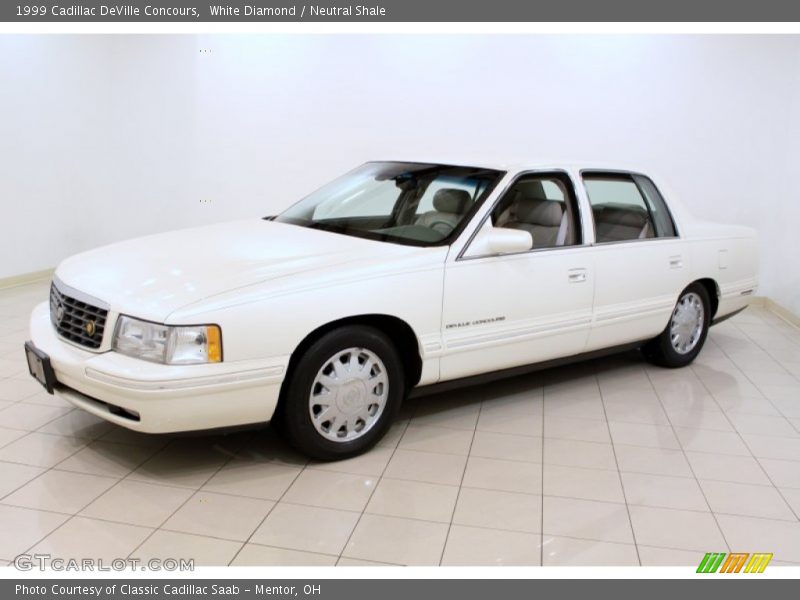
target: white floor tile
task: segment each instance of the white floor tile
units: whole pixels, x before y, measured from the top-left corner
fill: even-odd
[[[727,546],[712,513],[639,506],[632,505],[629,509],[637,544],[660,547],[688,550],[709,551],[714,549],[725,551]]]
[[[226,464],[201,487],[205,491],[224,493],[278,501],[303,470],[299,467],[255,460],[235,459]]]
[[[112,560],[126,557],[152,533],[153,529],[80,517],[74,517],[54,531],[31,549],[31,553],[46,554],[66,560],[88,558],[104,560],[107,564]],[[182,557],[179,555],[166,555],[170,557]]]
[[[0,427],[11,429],[17,429],[27,431],[33,431],[65,415],[74,409],[67,408],[47,406],[18,402],[0,412]]]
[[[420,426],[411,424],[406,430],[401,439],[398,447],[405,450],[414,450],[461,455],[468,455],[474,431],[467,430],[428,426]]]
[[[569,440],[545,438],[544,443],[544,462],[549,464],[609,470],[615,470],[617,466],[614,450],[611,444],[607,444]]]
[[[537,437],[523,436],[482,431],[476,431],[474,437],[470,451],[470,456],[507,460],[512,460],[542,463],[542,439]]]
[[[763,467],[772,482],[779,487],[796,488],[800,488],[800,461],[794,461],[775,459],[758,458],[758,461]]]
[[[729,514],[760,517],[771,519],[783,519],[796,522],[796,517],[777,490],[773,486],[768,486],[716,481],[700,480],[700,484],[711,508],[716,514]]]
[[[147,561],[153,559],[177,558],[193,559],[196,566],[227,566],[233,559],[242,546],[241,542],[220,539],[161,530],[157,530],[130,555],[142,561]]]
[[[696,452],[687,452],[686,455],[695,474],[698,479],[735,482],[762,485],[770,485],[770,480],[758,460],[752,457],[746,457]]]
[[[563,498],[545,496],[543,500],[543,533],[552,535],[624,543],[633,543],[632,531],[627,508],[625,504]]]
[[[117,483],[118,479],[63,471],[50,470],[40,475],[4,498],[3,502],[12,505],[63,513],[74,514],[80,511],[107,490]]]
[[[343,556],[414,566],[439,565],[448,531],[448,524],[436,523],[375,515],[365,514],[361,518],[343,552]]]
[[[652,547],[639,544],[637,547],[642,566],[668,566],[697,567],[705,556],[705,552]]]
[[[166,486],[124,479],[100,496],[80,512],[82,516],[148,527],[159,527],[182,505],[189,499],[193,491],[183,487]]]
[[[320,554],[272,547],[248,543],[241,550],[230,566],[332,566],[337,564],[337,555]]]
[[[266,500],[203,492],[198,492],[190,498],[162,525],[163,529],[211,537],[242,541],[246,542],[274,506],[274,502]]]
[[[610,422],[609,425],[614,444],[619,444],[670,449],[681,449],[678,441],[674,434],[671,426],[637,423]]]
[[[632,544],[622,544],[553,536],[545,536],[542,547],[543,566],[640,566],[636,546]]]
[[[754,434],[741,434],[744,440],[754,456],[758,458],[766,458],[797,461],[800,461],[800,437],[783,437]]]
[[[454,524],[450,529],[441,564],[449,566],[523,566],[540,564],[540,536],[535,534],[470,527]]]
[[[694,477],[683,451],[678,450],[633,446],[615,445],[614,449],[621,472],[644,473],[677,476]]]
[[[543,491],[545,495],[624,503],[624,496],[618,471],[592,469],[545,464],[543,468]]]
[[[297,478],[284,495],[282,500],[299,504],[305,503],[321,507],[355,511],[362,511],[375,489],[377,478],[348,474],[306,469]]]
[[[532,533],[540,532],[542,525],[542,496],[492,490],[461,488],[453,519],[454,524],[495,529],[511,530]]]
[[[449,523],[452,517],[459,489],[455,486],[391,479],[382,479],[378,485],[365,510],[366,513]]]
[[[608,426],[604,421],[593,419],[573,418],[569,417],[547,416],[544,420],[544,437],[580,441],[605,443],[607,444],[611,442]]]
[[[44,468],[15,463],[0,462],[0,499],[10,494],[30,481],[45,472]]]
[[[340,554],[359,519],[359,513],[307,506],[279,503],[272,510],[253,535],[251,541],[258,544],[302,551],[336,555]]]
[[[468,487],[534,494],[540,494],[542,490],[542,465],[537,463],[498,460],[479,457],[471,457],[468,461],[462,485]]]
[[[0,504],[0,530],[3,534],[0,538],[0,558],[7,560],[12,560],[18,555],[25,552],[42,539],[66,521],[69,517],[65,515],[23,508],[8,506]]]
[[[459,485],[463,477],[468,457],[462,456],[436,453],[412,451],[397,449],[394,453],[384,473],[384,477],[399,479],[451,485]]]
[[[718,520],[720,526],[732,548],[764,548],[763,551],[772,552],[775,559],[791,562],[800,562],[800,523],[739,516],[719,515]]]
[[[674,427],[675,432],[684,450],[688,452],[705,452],[738,456],[750,456],[749,450],[738,433],[679,427]]]
[[[622,479],[626,497],[628,504],[633,505],[703,511],[709,511],[708,505],[696,480],[692,478],[650,474],[630,473],[622,473]]]

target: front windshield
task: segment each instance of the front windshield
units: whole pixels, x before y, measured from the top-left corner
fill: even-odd
[[[277,217],[276,221],[325,230],[348,235],[392,242],[426,246],[449,243],[467,222],[467,218],[491,191],[503,175],[500,171],[467,167],[391,162],[372,162],[364,165],[323,187],[305,198]]]

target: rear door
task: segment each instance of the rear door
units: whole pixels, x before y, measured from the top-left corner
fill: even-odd
[[[585,190],[592,214],[594,238],[595,291],[592,328],[586,350],[590,351],[651,338],[660,333],[667,324],[679,293],[685,285],[689,258],[668,209],[656,187],[649,178],[638,174],[595,171],[583,171],[582,176]]]

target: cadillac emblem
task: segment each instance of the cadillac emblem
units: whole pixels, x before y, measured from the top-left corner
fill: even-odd
[[[96,325],[95,321],[90,320],[86,322],[84,326],[84,330],[88,336],[93,337],[96,331]]]
[[[56,323],[60,324],[64,317],[65,313],[65,309],[62,303],[58,301],[55,308],[55,317]]]

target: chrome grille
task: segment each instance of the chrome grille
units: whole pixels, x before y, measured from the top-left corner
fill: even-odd
[[[88,303],[62,292],[54,282],[51,286],[50,293],[50,318],[53,325],[60,336],[74,343],[93,349],[99,348],[102,342],[107,318],[108,310]]]

